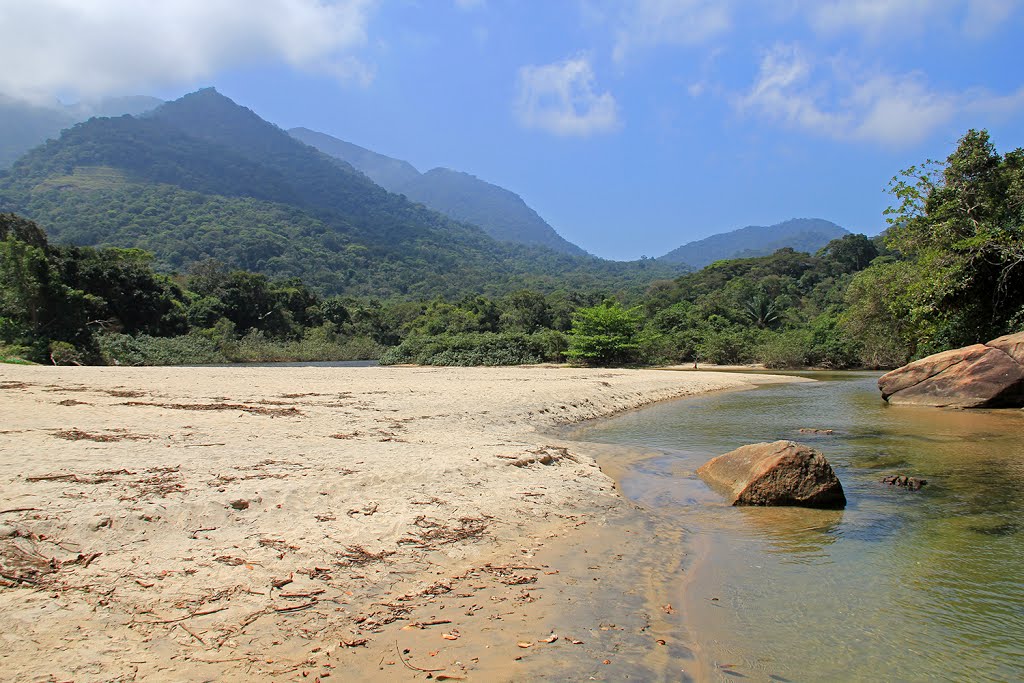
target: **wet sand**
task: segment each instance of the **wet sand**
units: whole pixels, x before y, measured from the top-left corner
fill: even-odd
[[[0,611],[5,625],[0,667],[13,681],[231,680],[459,680],[618,679],[647,671],[646,680],[678,679],[677,661],[688,656],[675,607],[662,605],[644,584],[644,567],[682,562],[681,538],[678,555],[640,562],[650,529],[593,459],[595,448],[549,436],[560,427],[677,397],[793,379],[774,376],[645,370],[589,370],[549,367],[487,368],[64,368],[0,366]]]

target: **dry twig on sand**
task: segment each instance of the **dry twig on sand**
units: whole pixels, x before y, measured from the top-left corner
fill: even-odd
[[[147,406],[178,410],[207,411],[236,410],[253,414],[275,417],[282,416],[296,416],[303,415],[301,411],[294,407],[282,408],[272,408],[229,403],[212,403],[208,404],[194,403],[189,404],[181,403],[164,403],[129,401],[120,404],[128,406]]]
[[[432,673],[437,672],[444,671],[444,669],[430,669],[418,667],[407,662],[404,657],[403,653],[398,644],[397,639],[395,642],[396,651],[404,666],[409,669],[415,671]]]
[[[370,563],[383,561],[388,557],[395,554],[395,551],[390,551],[382,550],[377,553],[370,552],[360,545],[351,545],[346,547],[345,551],[339,553],[339,557],[345,561],[344,564],[351,566],[363,566]]]

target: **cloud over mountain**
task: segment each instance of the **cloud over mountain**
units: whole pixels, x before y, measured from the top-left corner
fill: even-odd
[[[368,17],[374,3],[370,0],[338,0],[328,3],[317,0],[175,0],[171,2],[138,2],[134,0],[92,0],[85,2],[62,0],[0,3],[0,25],[8,27],[0,47],[0,92],[38,100],[62,92],[84,97],[192,82],[233,67],[284,62],[290,66],[325,73],[341,79],[368,82],[373,72],[353,51],[365,42]]]

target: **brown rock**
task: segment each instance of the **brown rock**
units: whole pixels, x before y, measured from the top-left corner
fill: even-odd
[[[941,352],[913,362],[883,375],[878,381],[878,387],[887,401],[891,395],[917,385],[945,371],[954,365],[979,358],[990,350],[984,344],[977,344],[972,346]]]
[[[877,381],[884,398],[892,404],[963,408],[1018,406],[1024,405],[1024,367],[1001,349],[979,344],[930,356],[888,373]],[[1016,349],[1012,340],[1004,345],[1012,351]]]
[[[1024,331],[1019,333],[1007,335],[1000,337],[987,343],[986,346],[1001,350],[1011,357],[1017,364],[1024,365]]]
[[[842,486],[825,457],[818,450],[789,440],[748,445],[713,459],[697,469],[697,474],[714,488],[723,492],[733,505],[798,506],[820,508],[842,508],[847,503]]]

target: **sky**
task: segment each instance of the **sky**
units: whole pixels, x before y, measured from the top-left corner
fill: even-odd
[[[413,163],[421,172],[439,166],[460,170],[516,192],[564,237],[599,256],[621,260],[662,255],[686,242],[748,225],[768,225],[796,217],[819,217],[872,236],[884,229],[888,181],[901,170],[930,158],[945,159],[968,128],[987,128],[1001,153],[1024,145],[1024,0],[88,0],[0,0],[0,92],[39,101],[74,101],[109,95],[145,94],[170,99],[209,85],[282,128],[304,126]]]

